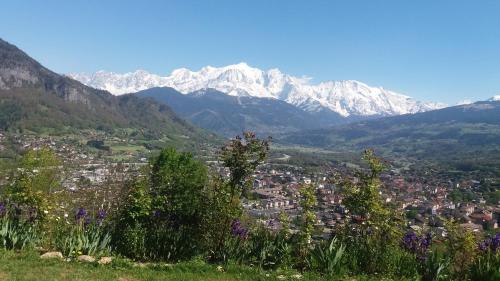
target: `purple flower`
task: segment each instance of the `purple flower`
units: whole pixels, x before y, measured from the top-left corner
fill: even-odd
[[[6,208],[4,203],[0,203],[0,217],[3,217],[6,213]]]
[[[98,212],[97,216],[96,217],[96,222],[99,226],[100,224],[101,226],[102,222],[106,216],[106,211],[104,209],[100,209]]]
[[[428,250],[432,242],[432,233],[428,233],[424,236],[418,236],[413,232],[408,232],[403,236],[402,243],[402,247],[408,251],[416,255],[417,258],[422,261],[426,259]]]
[[[246,239],[248,236],[248,229],[242,226],[240,221],[237,219],[236,219],[232,222],[231,227],[231,231],[232,235],[238,237],[242,239]]]
[[[84,221],[84,227],[86,227],[90,225],[91,223],[91,219],[88,217],[86,217]]]
[[[85,208],[79,208],[79,209],[75,216],[76,220],[79,221],[87,217],[87,212]]]
[[[499,250],[500,248],[500,233],[498,233],[493,237],[488,237],[482,242],[478,245],[479,250],[484,251],[491,250],[492,252],[496,252],[498,248]]]

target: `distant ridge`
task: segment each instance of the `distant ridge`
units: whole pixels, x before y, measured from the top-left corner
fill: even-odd
[[[216,132],[221,135],[231,137],[239,134],[243,131],[253,131],[262,136],[271,136],[276,137],[283,134],[308,128],[319,128],[344,121],[342,116],[333,112],[315,113],[308,112],[282,101],[271,98],[259,98],[248,96],[230,96],[214,89],[203,89],[187,94],[183,94],[172,88],[164,87],[159,87],[141,91],[135,94],[141,97],[150,97],[161,103],[167,104],[178,114],[200,127]]]
[[[174,70],[170,75],[164,77],[149,73],[143,70],[123,74],[101,71],[91,74],[67,74],[71,77],[93,87],[107,90],[117,95],[134,92],[156,87],[171,87],[184,94],[208,88],[214,89],[232,96],[249,96],[261,98],[271,98],[281,100],[309,112],[316,112],[324,110],[330,110],[344,117],[367,116],[389,116],[427,111],[442,108],[443,104],[421,102],[407,96],[379,87],[372,87],[356,80],[334,81],[323,82],[313,86],[307,78],[300,78],[285,74],[276,68],[265,71],[249,66],[246,62],[222,67],[215,67],[207,66],[198,71],[194,71],[184,68]]]

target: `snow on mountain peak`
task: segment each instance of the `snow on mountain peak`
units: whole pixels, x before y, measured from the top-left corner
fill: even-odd
[[[488,100],[491,101],[500,101],[500,95],[496,95],[492,97]]]
[[[143,70],[121,74],[103,71],[99,71],[93,74],[69,74],[69,76],[89,86],[106,90],[116,95],[135,92],[154,87],[171,87],[185,94],[207,88],[212,88],[233,96],[249,96],[279,99],[308,111],[317,111],[327,108],[344,116],[355,115],[395,115],[432,110],[445,107],[441,104],[419,102],[407,96],[379,87],[371,87],[366,84],[355,80],[327,81],[312,85],[309,77],[296,77],[282,73],[279,69],[275,68],[265,71],[250,66],[244,62],[236,64],[219,67],[206,66],[198,71],[192,71],[186,68],[180,68],[172,71],[170,75],[162,77]]]

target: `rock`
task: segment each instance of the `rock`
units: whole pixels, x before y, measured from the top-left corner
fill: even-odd
[[[86,262],[90,263],[95,262],[96,259],[94,257],[87,255],[81,255],[77,257],[77,260],[81,262]]]
[[[149,263],[145,263],[137,262],[133,264],[134,267],[145,268],[149,266],[151,264]]]
[[[54,258],[59,259],[63,259],[63,256],[61,252],[48,252],[40,256],[40,258],[45,259],[52,259]]]
[[[99,264],[104,265],[109,264],[111,263],[113,258],[111,257],[101,257],[99,261],[98,262]]]

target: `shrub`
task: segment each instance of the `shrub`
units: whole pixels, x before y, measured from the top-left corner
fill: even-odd
[[[143,260],[147,258],[148,245],[146,245],[146,241],[148,222],[152,213],[151,208],[151,197],[149,191],[149,185],[146,179],[142,178],[128,184],[128,192],[119,210],[112,219],[113,226],[112,237],[112,245],[117,252],[122,255],[134,259]]]
[[[113,237],[113,243],[121,254],[131,258],[140,259],[171,260],[175,261],[188,259],[198,254],[204,250],[203,232],[206,215],[206,188],[208,180],[206,167],[200,162],[196,160],[188,153],[179,153],[172,149],[164,149],[152,162],[151,170],[145,172],[149,177],[140,179],[130,185],[129,192],[115,219]]]

